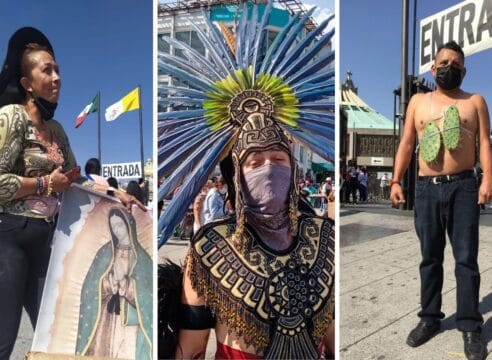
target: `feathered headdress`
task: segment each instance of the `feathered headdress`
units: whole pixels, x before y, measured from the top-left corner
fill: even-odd
[[[165,179],[158,192],[158,199],[162,200],[180,186],[159,222],[160,246],[164,244],[176,224],[180,221],[218,162],[227,155],[240,136],[242,126],[250,113],[259,113],[271,120],[284,136],[309,148],[327,160],[334,160],[334,51],[322,53],[333,37],[334,30],[322,34],[333,16],[327,19],[305,36],[301,36],[303,28],[313,13],[314,8],[302,16],[295,14],[267,49],[267,27],[273,4],[269,2],[258,24],[258,5],[253,5],[252,14],[249,20],[247,3],[243,3],[242,16],[236,27],[235,42],[228,31],[222,32],[211,23],[206,13],[202,9],[206,30],[190,23],[208,52],[208,58],[188,45],[170,37],[163,37],[171,46],[181,51],[183,58],[160,52],[158,65],[160,70],[190,87],[159,85],[159,103],[161,107],[184,106],[192,109],[159,113],[158,134],[158,176]]]

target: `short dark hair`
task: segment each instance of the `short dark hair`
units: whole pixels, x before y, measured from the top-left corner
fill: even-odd
[[[101,166],[100,161],[96,158],[92,158],[88,160],[87,161],[85,165],[85,173],[88,174],[92,174],[101,175]]]
[[[110,186],[116,189],[118,189],[119,186],[118,181],[115,177],[109,177],[108,176],[107,181],[109,185]]]
[[[437,54],[443,49],[447,49],[452,50],[459,53],[464,61],[465,57],[464,53],[461,47],[453,40],[454,41],[450,41],[438,47],[437,51],[436,52],[435,57],[437,57]]]
[[[127,188],[126,190],[127,194],[135,196],[140,202],[144,203],[144,201],[145,201],[143,196],[142,191],[137,181],[136,181],[133,180],[128,183]]]

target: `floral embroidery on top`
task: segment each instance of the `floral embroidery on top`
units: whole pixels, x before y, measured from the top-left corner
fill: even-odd
[[[77,165],[66,135],[62,127],[57,121],[52,119],[49,123],[50,141],[47,141],[37,134],[30,118],[22,105],[12,104],[0,108],[0,212],[10,213],[29,217],[44,218],[51,216],[53,211],[56,211],[57,199],[35,196],[14,198],[22,185],[22,177],[35,177],[49,175],[56,167],[61,166],[66,170],[70,169]]]
[[[34,131],[37,140],[44,146],[46,150],[46,154],[47,158],[55,163],[59,166],[62,166],[64,162],[64,157],[59,145],[60,141],[55,135],[51,129],[50,130],[51,143],[47,140],[43,138],[36,128]]]

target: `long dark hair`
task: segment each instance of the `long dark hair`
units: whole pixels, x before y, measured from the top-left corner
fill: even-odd
[[[176,350],[179,345],[179,329],[178,325],[179,315],[179,309],[181,301],[183,274],[182,268],[169,260],[167,260],[158,266],[158,359],[171,359],[175,357]]]

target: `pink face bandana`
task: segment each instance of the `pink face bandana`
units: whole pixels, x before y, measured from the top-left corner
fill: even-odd
[[[291,240],[289,232],[288,197],[291,181],[291,168],[273,164],[266,164],[252,170],[243,176],[243,180],[242,189],[244,197],[244,211],[247,222],[251,224],[263,242],[273,249],[278,250],[283,250],[289,247]]]

